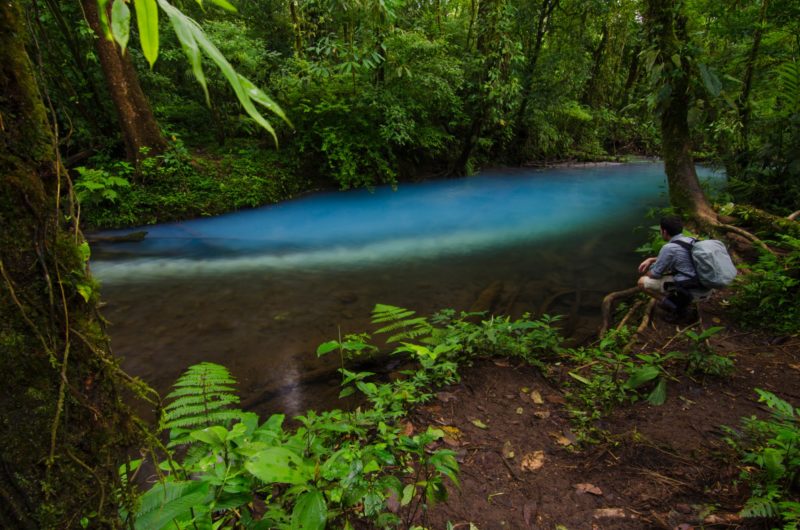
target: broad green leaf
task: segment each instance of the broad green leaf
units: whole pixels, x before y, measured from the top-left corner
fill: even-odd
[[[401,500],[401,506],[406,506],[410,503],[413,498],[415,492],[415,488],[414,484],[407,484],[403,489]]]
[[[292,512],[291,525],[292,530],[322,530],[325,528],[327,519],[327,508],[323,494],[318,490],[314,489],[301,495],[297,501]]]
[[[156,0],[135,0],[135,8],[140,41],[143,53],[152,68],[158,56],[159,46],[158,12],[158,6]]]
[[[652,365],[646,365],[633,371],[625,384],[628,388],[635,389],[643,384],[656,378],[660,373],[659,367]]]
[[[114,38],[121,48],[123,52],[125,51],[129,40],[130,26],[130,10],[124,0],[114,0],[111,12],[111,31]]]
[[[103,37],[109,40],[113,40],[113,36],[111,32],[110,26],[107,14],[107,8],[109,0],[97,0],[98,6],[98,12],[101,30],[103,33]]]
[[[211,3],[226,10],[231,12],[235,12],[237,11],[235,7],[231,4],[225,0],[211,0]]]
[[[187,17],[179,10],[165,2],[161,2],[160,5],[167,15],[181,44],[182,48],[190,63],[193,74],[201,86],[204,92],[206,103],[210,105],[210,97],[208,92],[206,79],[202,67],[202,57],[200,49],[194,36],[196,29],[192,20]]]
[[[301,457],[295,453],[283,447],[271,447],[254,455],[245,465],[247,470],[260,480],[267,483],[305,484],[310,478]]]
[[[228,436],[228,430],[221,426],[212,426],[210,427],[194,431],[190,433],[191,437],[212,446],[223,446]]]
[[[647,399],[647,400],[651,405],[658,406],[662,405],[666,400],[666,379],[662,378],[658,381],[656,386],[650,394]]]
[[[338,348],[339,346],[339,342],[335,340],[331,340],[326,342],[319,345],[316,352],[318,357],[326,354]]]
[[[698,63],[698,68],[700,72],[702,80],[706,89],[712,96],[717,97],[721,91],[722,85],[718,77],[711,71],[710,71],[706,65],[702,63]]]
[[[771,480],[774,480],[781,478],[786,470],[783,464],[784,456],[784,452],[778,449],[772,448],[767,448],[763,450],[764,467]]]
[[[155,485],[140,498],[140,507],[136,515],[134,526],[136,530],[151,530],[160,529],[170,524],[175,518],[188,514],[193,507],[206,502],[209,492],[209,483],[199,482],[171,482],[159,483]]]

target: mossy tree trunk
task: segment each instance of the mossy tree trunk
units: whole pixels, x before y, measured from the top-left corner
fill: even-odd
[[[718,220],[699,183],[692,154],[692,146],[688,118],[688,113],[691,102],[690,86],[691,70],[691,58],[688,54],[686,25],[687,20],[682,12],[682,0],[648,0],[646,17],[651,40],[655,44],[658,57],[656,63],[662,66],[661,75],[662,82],[661,89],[660,127],[662,139],[662,151],[668,183],[670,201],[673,206],[691,215],[699,222],[714,225]]]
[[[100,25],[97,0],[82,0],[82,4],[89,26],[97,36],[96,47],[102,70],[108,86],[110,95],[116,109],[128,160],[137,165],[145,157],[161,153],[166,147],[166,142],[161,133],[149,103],[141,88],[136,71],[127,55],[123,55],[115,43],[104,38]]]
[[[92,293],[81,236],[71,215],[67,184],[58,163],[51,131],[25,46],[25,29],[18,2],[1,2],[0,7],[0,221],[0,368],[3,379],[0,389],[0,528],[76,528],[84,515],[99,524],[113,524],[117,509],[112,489],[116,486],[115,470],[123,449],[133,442],[131,417],[117,395],[116,364],[109,355],[101,320],[96,311],[97,295]]]

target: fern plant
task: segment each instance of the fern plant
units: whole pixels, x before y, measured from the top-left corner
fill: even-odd
[[[166,398],[173,400],[164,409],[161,421],[161,428],[170,431],[169,448],[194,442],[189,433],[194,430],[215,425],[226,425],[232,420],[241,418],[242,411],[231,406],[240,402],[238,395],[234,394],[236,381],[225,367],[213,363],[205,362],[189,367],[174,385],[175,389]]]
[[[433,328],[425,317],[415,317],[416,312],[411,310],[390,305],[380,304],[376,304],[372,312],[372,324],[378,324],[387,323],[386,325],[376,330],[375,333],[388,333],[397,332],[386,339],[387,343],[397,342],[405,340],[414,340],[419,339],[423,341],[431,335]]]

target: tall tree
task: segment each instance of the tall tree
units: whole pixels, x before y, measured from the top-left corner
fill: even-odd
[[[660,123],[662,151],[668,181],[670,202],[674,206],[689,213],[701,222],[715,224],[717,217],[699,184],[692,152],[692,145],[688,120],[688,113],[692,99],[691,84],[693,62],[688,45],[687,19],[683,11],[683,0],[647,0],[646,21],[653,46],[652,55],[654,68],[659,80],[658,95],[658,108]]]
[[[97,36],[96,41],[96,48],[99,59],[118,118],[128,160],[137,164],[144,157],[162,152],[166,147],[166,142],[161,133],[149,103],[141,88],[137,74],[127,54],[123,54],[115,42],[105,38],[101,26],[97,0],[81,0],[88,24]]]
[[[101,319],[96,312],[97,296],[87,272],[87,247],[82,241],[67,194],[68,187],[25,47],[25,31],[17,2],[1,2],[0,11],[0,112],[3,133],[0,137],[0,275],[0,369],[5,376],[0,389],[0,524],[3,528],[34,528],[75,527],[82,516],[96,512],[98,520],[112,525],[117,513],[111,490],[117,482],[114,469],[122,450],[134,440],[129,414],[117,395],[116,362],[109,356]]]

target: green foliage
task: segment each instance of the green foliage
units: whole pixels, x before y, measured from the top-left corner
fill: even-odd
[[[129,179],[133,172],[132,166],[124,161],[113,163],[109,169],[90,169],[82,166],[75,168],[79,175],[75,183],[74,188],[78,200],[81,206],[86,207],[105,205],[115,205],[118,201],[123,190],[131,187]]]
[[[759,517],[771,519],[782,524],[784,529],[796,529],[800,523],[800,499],[797,495],[797,482],[800,477],[800,410],[767,391],[756,389],[760,402],[765,403],[770,411],[770,418],[760,419],[754,416],[743,419],[741,431],[726,427],[727,434],[726,441],[740,453],[743,468],[741,476],[751,486],[751,495],[740,513],[744,517]]]
[[[747,273],[740,276],[734,284],[734,294],[729,301],[734,314],[743,326],[785,333],[796,333],[800,328],[800,273],[800,239],[783,234],[776,244],[782,251],[778,256],[762,250],[757,262],[746,267]]]
[[[609,331],[598,344],[591,347],[561,350],[563,357],[571,365],[577,366],[567,373],[573,381],[567,381],[569,410],[580,435],[587,441],[592,441],[600,434],[595,427],[597,421],[611,412],[616,406],[644,398],[650,405],[659,406],[667,400],[668,382],[684,371],[689,374],[698,372],[706,375],[722,377],[729,375],[733,366],[733,361],[727,357],[716,354],[706,341],[724,328],[712,327],[699,333],[688,330],[683,333],[690,343],[686,351],[673,351],[666,353],[655,351],[630,355],[627,348],[631,332],[625,327]]]
[[[204,362],[190,367],[174,384],[175,388],[166,398],[172,400],[164,409],[161,421],[161,429],[170,431],[170,447],[193,442],[190,433],[198,428],[219,424],[224,425],[239,417],[239,413],[231,409],[231,405],[238,404],[239,398],[234,392],[235,381],[225,367],[212,363]]]

